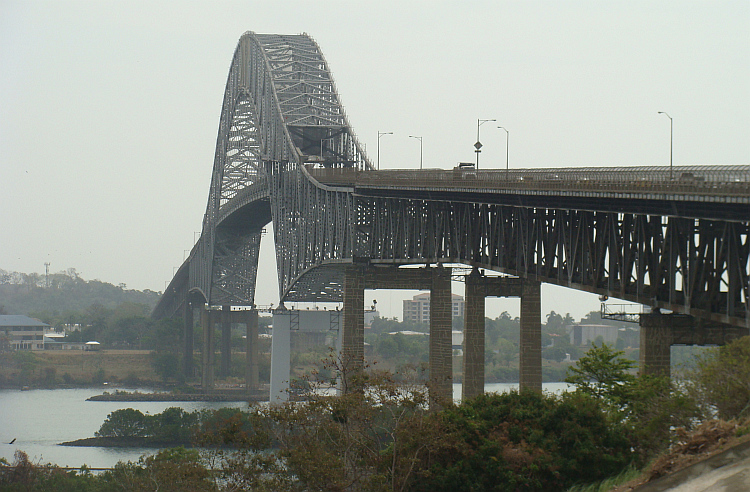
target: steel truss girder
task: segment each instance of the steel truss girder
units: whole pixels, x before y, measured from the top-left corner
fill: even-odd
[[[235,229],[221,229],[217,231],[214,252],[212,291],[212,303],[218,305],[250,305],[254,304],[254,299],[261,234],[261,230],[254,230],[247,233],[240,232]]]
[[[750,223],[631,214],[521,207],[457,202],[358,197],[356,205],[355,243],[354,256],[378,263],[425,263],[448,262],[464,263],[519,276],[602,294],[740,326],[748,326],[748,314],[750,255]]]

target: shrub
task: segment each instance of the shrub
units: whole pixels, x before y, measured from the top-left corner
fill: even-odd
[[[600,404],[590,397],[582,394],[544,395],[529,391],[500,394],[482,395],[459,406],[447,409],[435,415],[433,429],[445,436],[433,448],[422,454],[411,490],[420,491],[525,490],[559,490],[581,481],[594,481],[617,473],[631,462],[631,452],[624,426],[610,423]],[[419,435],[409,446],[420,446]]]
[[[148,435],[149,427],[146,416],[139,410],[128,408],[114,411],[108,415],[105,421],[100,428],[101,429],[94,434],[98,437],[144,437]]]
[[[706,352],[698,358],[697,368],[687,374],[700,401],[704,402],[707,413],[715,413],[721,419],[727,420],[740,418],[748,415],[750,411],[750,352],[750,337],[743,337],[718,348]]]

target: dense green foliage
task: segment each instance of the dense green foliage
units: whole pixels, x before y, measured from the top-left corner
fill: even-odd
[[[140,458],[138,462],[118,463],[113,469],[98,475],[92,474],[85,466],[79,471],[66,471],[51,465],[33,464],[25,453],[17,451],[11,467],[6,467],[0,458],[0,490],[11,492],[15,491],[34,492],[117,492],[150,491],[178,492],[191,491],[218,491],[218,487],[206,466],[201,461],[198,451],[179,447],[160,451],[156,455]]]
[[[96,437],[140,437],[151,438],[156,440],[189,443],[193,440],[200,427],[201,421],[213,418],[213,413],[199,411],[187,412],[178,407],[170,407],[160,413],[152,415],[143,414],[141,411],[130,408],[117,410],[109,414],[97,433]]]
[[[422,456],[411,491],[531,490],[561,490],[577,482],[589,482],[617,473],[631,462],[631,452],[624,426],[609,422],[600,405],[593,399],[582,394],[544,395],[531,391],[484,395],[457,407],[450,408],[432,417],[443,437],[438,446]]]
[[[690,427],[701,416],[696,400],[681,387],[673,382],[667,377],[644,375],[635,376],[632,372],[634,365],[630,360],[624,359],[622,351],[616,351],[606,344],[594,346],[570,369],[566,382],[573,384],[578,392],[592,397],[601,402],[608,411],[610,420],[627,426],[630,441],[639,458],[642,462],[666,448],[674,438],[673,430],[678,427]]]
[[[697,367],[687,373],[691,389],[695,394],[697,399],[702,402],[703,408],[706,413],[727,420],[747,417],[750,413],[750,337],[744,337],[723,346],[709,349],[698,357]]]

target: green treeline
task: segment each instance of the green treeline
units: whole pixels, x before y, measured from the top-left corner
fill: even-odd
[[[67,323],[79,321],[75,314],[85,312],[92,306],[99,305],[107,309],[113,309],[122,304],[143,304],[149,312],[156,304],[161,294],[150,290],[141,291],[128,289],[125,284],[115,285],[97,280],[85,280],[72,268],[64,272],[52,273],[47,276],[34,273],[28,274],[16,272],[10,272],[0,269],[0,306],[3,306],[4,314],[22,314],[40,318],[34,314],[46,314],[54,326],[60,316],[61,321]],[[65,315],[73,315],[71,319],[65,319]]]
[[[148,317],[160,296],[159,292],[130,290],[123,283],[118,286],[96,280],[83,280],[74,269],[47,275],[0,271],[0,314],[16,314],[30,316],[48,324],[59,332],[65,331],[68,335],[66,341],[75,342],[98,341],[108,348],[145,349],[158,349],[174,343],[174,327],[156,323]]]

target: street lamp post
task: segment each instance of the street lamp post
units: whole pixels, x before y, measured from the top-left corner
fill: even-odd
[[[663,114],[670,119],[670,181],[674,180],[673,179],[673,120],[671,116],[667,113],[659,110],[658,114]]]
[[[384,135],[391,135],[394,133],[392,132],[382,132],[378,131],[377,152],[377,168],[379,171],[380,167],[380,138]]]
[[[410,138],[414,138],[419,140],[420,142],[420,169],[422,169],[423,161],[423,144],[422,146],[423,141],[423,137],[419,136],[417,136],[409,135]]]
[[[501,126],[498,126],[498,128],[504,130],[506,133],[506,180],[510,179],[509,178],[509,158],[508,160],[509,152],[509,145],[508,147],[509,139],[509,131],[505,128]]]
[[[490,121],[495,122],[495,119],[477,119],[477,140],[475,144],[474,144],[476,156],[476,169],[480,168],[479,167],[479,154],[481,153],[481,149],[482,145],[480,141],[480,126],[485,123]]]

